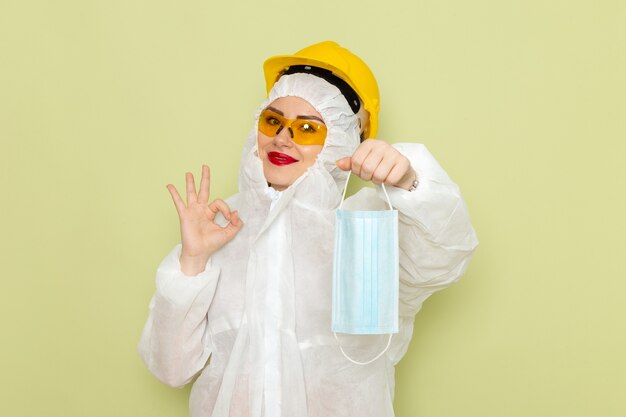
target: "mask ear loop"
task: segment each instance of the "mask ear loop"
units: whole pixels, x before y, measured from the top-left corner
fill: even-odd
[[[338,208],[339,209],[341,209],[343,204],[348,186],[349,180],[351,175],[351,171],[348,171],[348,174],[346,179],[342,196],[341,202]],[[385,187],[384,183],[381,183],[382,188],[386,198],[389,208],[389,210],[393,210],[393,207]]]
[[[386,346],[383,351],[382,351],[372,359],[368,361],[363,362],[357,361],[351,358],[344,350],[338,337],[336,332],[333,331],[333,334],[338,344],[340,350],[344,357],[351,362],[357,365],[367,365],[377,360],[387,351],[390,346],[393,334],[390,332]],[[339,208],[340,210],[344,202],[349,180],[350,179],[351,171],[348,171],[341,202]],[[389,210],[393,210],[388,194],[385,188],[384,184],[381,184],[389,206]]]
[[[381,352],[372,359],[368,361],[364,362],[360,362],[355,360],[348,356],[341,345],[341,344],[337,335],[336,332],[333,332],[334,336],[338,343],[339,347],[340,350],[344,357],[351,362],[357,365],[367,365],[375,361],[381,357],[388,349],[390,346],[391,341],[393,334],[389,334],[389,336],[387,344],[383,351]]]

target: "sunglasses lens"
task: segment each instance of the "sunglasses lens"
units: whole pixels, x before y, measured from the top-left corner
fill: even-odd
[[[325,141],[327,130],[325,125],[313,120],[297,119],[291,125],[295,142],[302,145],[323,145]]]
[[[277,133],[281,126],[284,126],[284,119],[278,114],[269,110],[264,110],[259,117],[258,128],[265,135],[270,137],[274,137]]]

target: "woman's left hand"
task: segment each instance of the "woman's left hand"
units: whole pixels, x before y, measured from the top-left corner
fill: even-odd
[[[336,161],[337,166],[344,171],[349,171],[366,181],[371,181],[377,184],[381,184],[390,185],[407,190],[412,186],[417,177],[416,173],[410,164],[409,160],[397,150],[387,143],[379,139],[367,139],[358,146],[352,157],[346,157]]]

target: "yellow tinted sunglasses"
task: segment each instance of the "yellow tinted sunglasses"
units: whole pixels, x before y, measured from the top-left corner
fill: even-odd
[[[268,137],[273,137],[279,134],[285,128],[287,128],[293,141],[298,144],[303,145],[323,145],[327,134],[327,127],[320,121],[302,118],[296,119],[287,119],[274,111],[269,109],[265,109],[261,113],[258,124],[258,130]]]

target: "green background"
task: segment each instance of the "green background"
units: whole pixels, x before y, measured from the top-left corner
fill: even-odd
[[[265,95],[261,65],[268,56],[294,52],[305,45],[332,38],[360,55],[377,75],[382,94],[380,139],[424,142],[462,189],[481,243],[466,275],[458,284],[428,300],[417,318],[411,349],[397,368],[396,407],[398,417],[511,416],[626,416],[625,232],[626,8],[624,1],[402,1],[233,2],[140,0],[76,1],[21,0],[0,2],[0,250],[2,274],[0,293],[0,416],[186,416],[189,389],[175,390],[160,384],[144,367],[135,350],[153,289],[155,268],[179,238],[177,217],[165,185],[172,181],[180,190],[187,169],[199,174],[202,162],[212,166],[213,196],[223,198],[235,192],[240,148],[252,124],[253,113]]]

